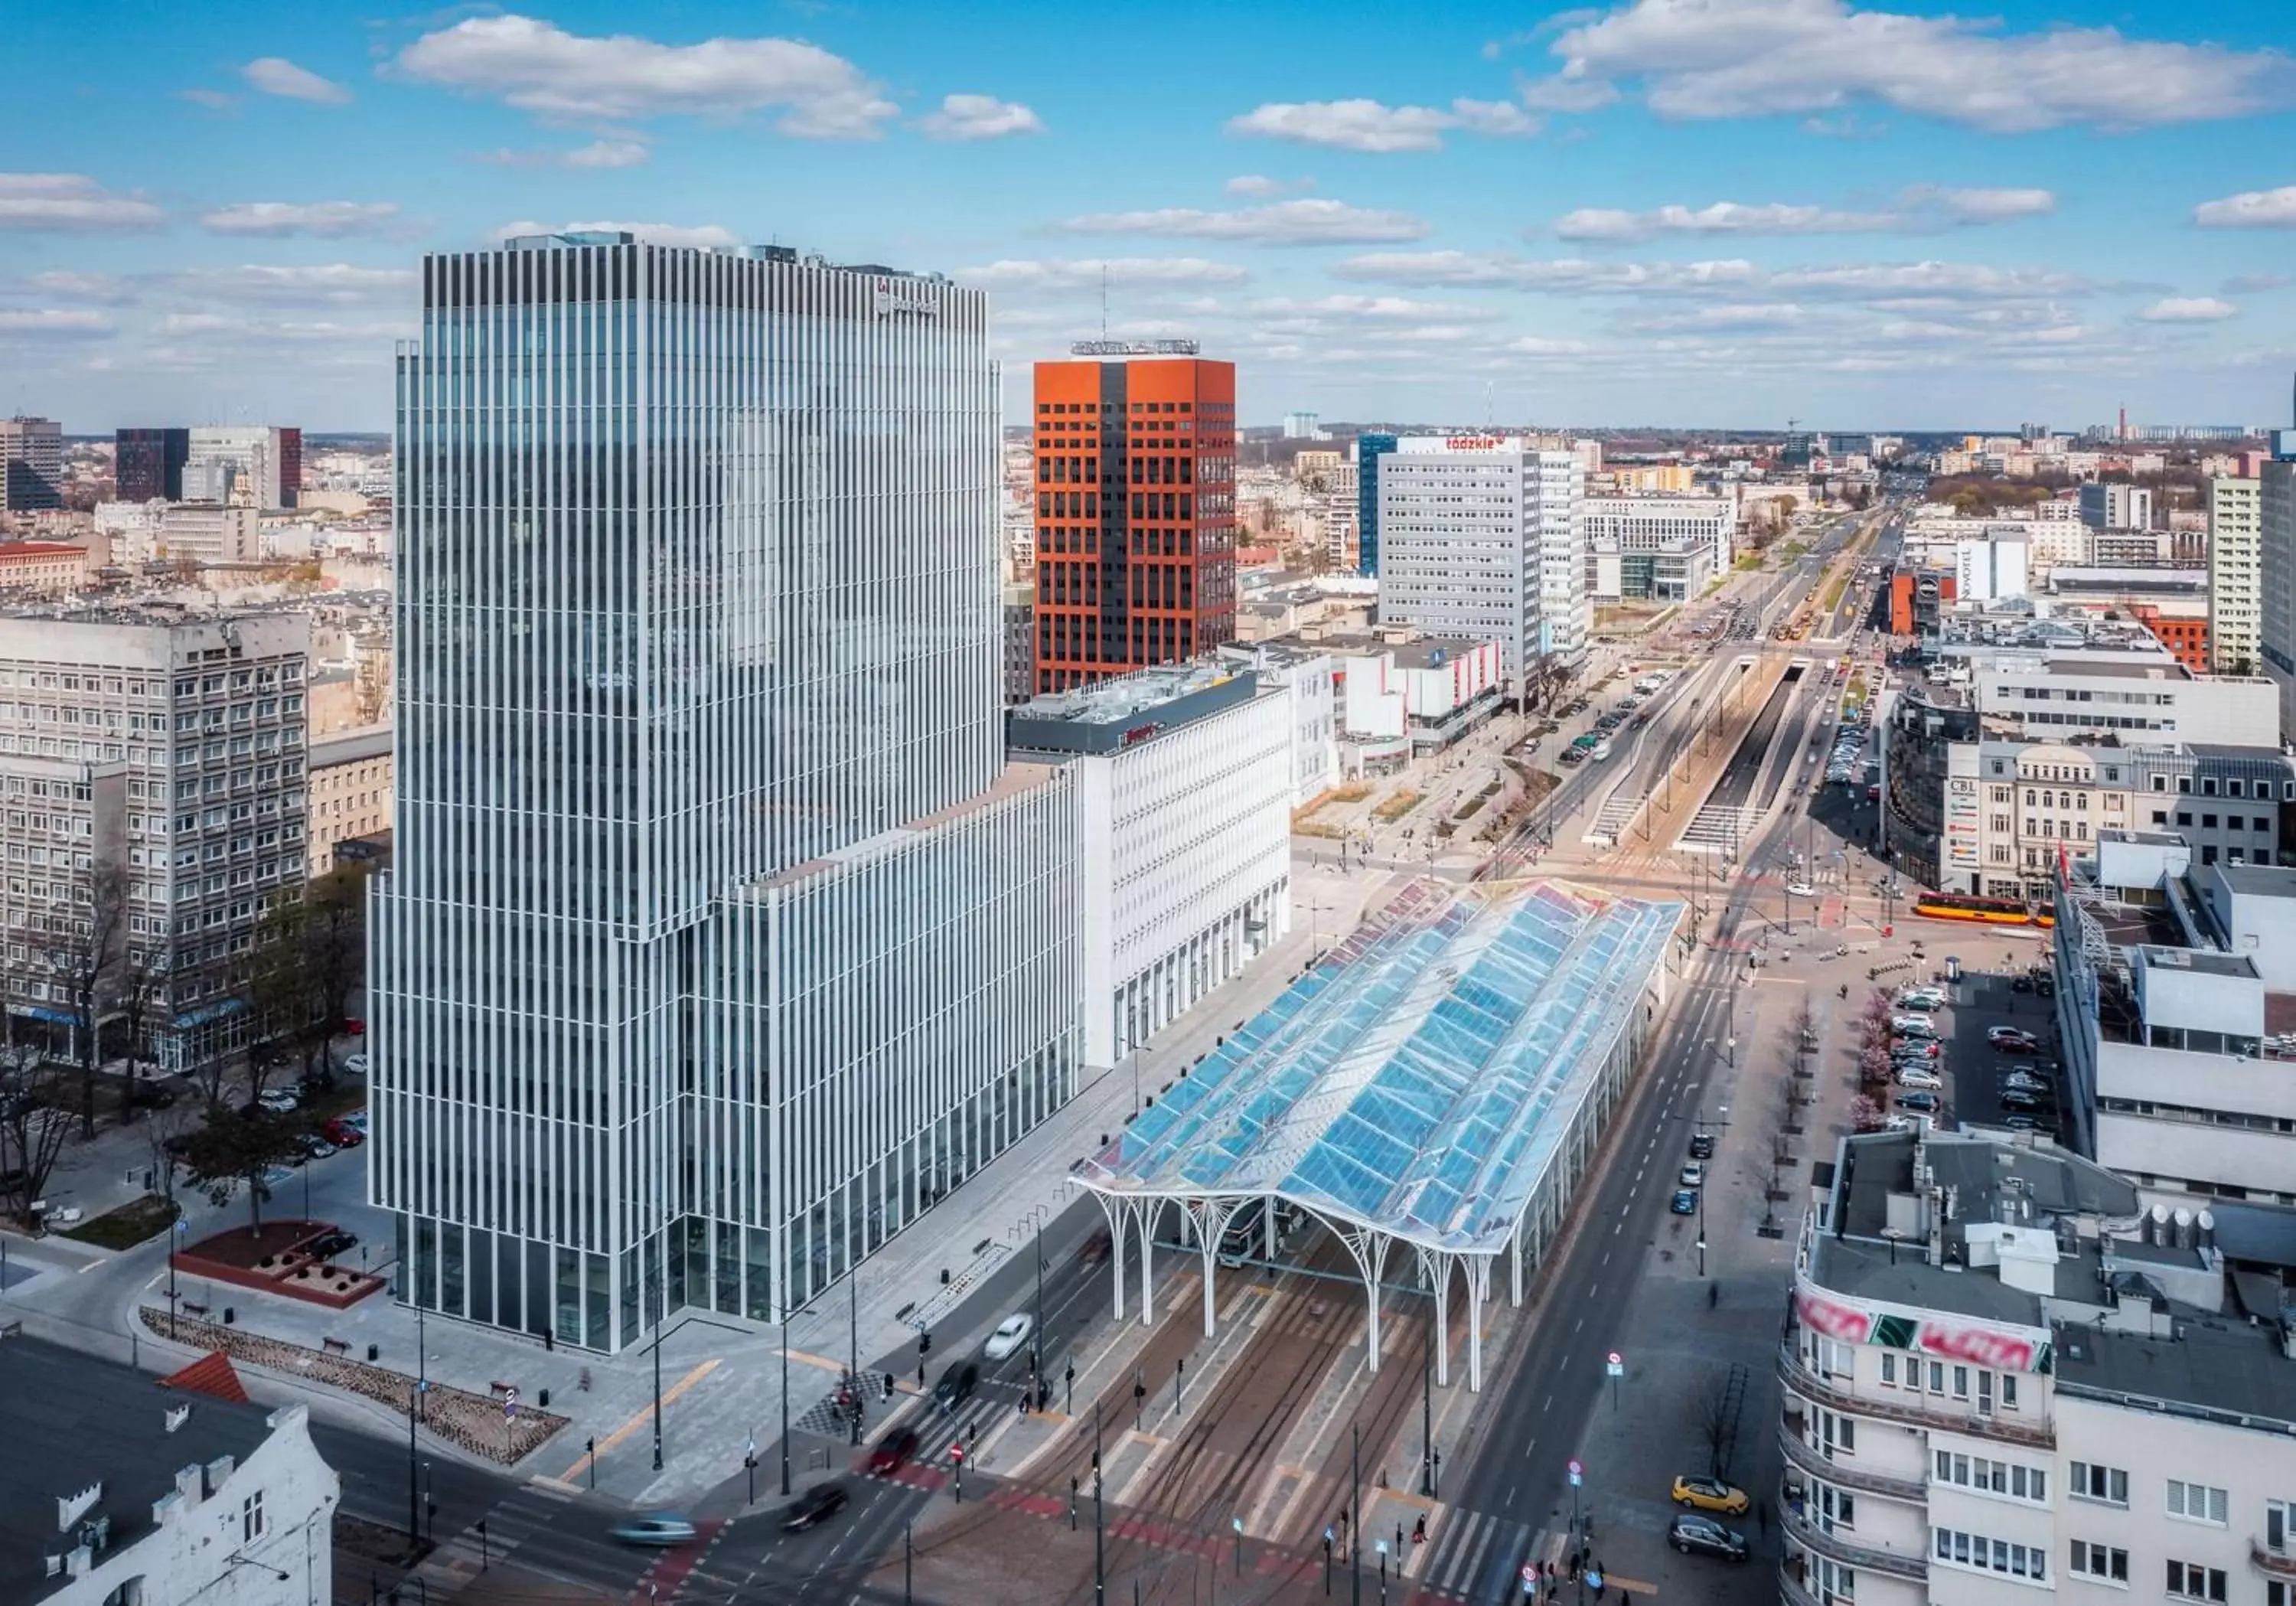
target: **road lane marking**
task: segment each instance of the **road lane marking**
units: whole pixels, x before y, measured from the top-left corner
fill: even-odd
[[[632,1415],[620,1428],[597,1440],[595,1452],[586,1452],[562,1475],[562,1481],[571,1484],[582,1479],[597,1455],[611,1450],[648,1423],[654,1411],[650,1404]],[[721,1359],[713,1357],[700,1363],[663,1393],[660,1403],[665,1407],[709,1375],[721,1364]]]

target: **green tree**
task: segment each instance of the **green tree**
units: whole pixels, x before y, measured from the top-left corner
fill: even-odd
[[[201,1125],[185,1136],[180,1158],[189,1181],[220,1207],[242,1183],[248,1187],[250,1231],[259,1230],[261,1203],[269,1196],[262,1174],[273,1167],[289,1165],[299,1152],[308,1124],[299,1116],[274,1112],[258,1107],[242,1110],[215,1107]]]

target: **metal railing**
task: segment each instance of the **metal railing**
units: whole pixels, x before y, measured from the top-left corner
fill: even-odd
[[[1781,1596],[1786,1606],[1824,1606],[1824,1602],[1800,1580],[1795,1577],[1790,1563],[1783,1558],[1776,1571]]]
[[[2252,1566],[2267,1574],[2284,1578],[2296,1578],[2296,1554],[2267,1548],[2262,1542],[2251,1538],[2251,1558]]]
[[[1845,1413],[1910,1426],[2053,1450],[2056,1440],[2050,1426],[2006,1420],[1998,1415],[1962,1414],[1846,1392],[1806,1369],[1789,1340],[1780,1346],[1778,1371],[1782,1382],[1790,1389]]]
[[[1813,1478],[1856,1491],[1873,1494],[1926,1506],[1927,1487],[1925,1479],[1904,1478],[1862,1470],[1854,1460],[1829,1459],[1821,1450],[1812,1447],[1796,1432],[1782,1422],[1779,1436],[1781,1446],[1788,1462]]]
[[[1804,1547],[1855,1569],[1915,1581],[1927,1580],[1927,1554],[1864,1545],[1811,1522],[1805,1514],[1788,1506],[1781,1513],[1787,1534]]]

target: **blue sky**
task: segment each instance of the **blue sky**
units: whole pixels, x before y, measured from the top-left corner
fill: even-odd
[[[1910,427],[2102,421],[2285,423],[2296,358],[2296,64],[2284,0],[1989,6],[1979,22],[1914,0],[1637,0],[1580,8],[709,3],[475,7],[394,16],[324,4],[104,4],[12,14],[10,137],[0,159],[0,408],[61,416],[70,431],[258,416],[317,429],[387,427],[390,342],[412,334],[413,268],[422,251],[480,245],[512,225],[618,225],[697,242],[780,240],[831,256],[947,272],[991,290],[1012,415],[1025,408],[1025,362],[1099,330],[1104,268],[1111,334],[1190,334],[1237,362],[1247,423],[1307,408],[1332,418],[1579,424]]]

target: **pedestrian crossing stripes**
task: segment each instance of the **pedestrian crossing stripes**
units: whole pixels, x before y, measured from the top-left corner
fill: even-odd
[[[1476,1602],[1502,1600],[1521,1594],[1520,1575],[1525,1563],[1536,1558],[1544,1565],[1550,1544],[1547,1532],[1517,1520],[1486,1512],[1453,1509],[1431,1524],[1430,1553],[1416,1576],[1419,1588]]]

